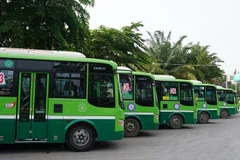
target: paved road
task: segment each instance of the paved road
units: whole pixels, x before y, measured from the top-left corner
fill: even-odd
[[[139,136],[134,138],[126,138],[120,141],[98,142],[92,151],[86,152],[73,152],[61,145],[51,145],[47,144],[33,145],[2,145],[0,148],[0,160],[81,160],[137,160],[179,160],[240,160],[240,113],[227,119],[212,120],[207,124],[203,124],[185,125],[184,128],[178,130],[174,130],[166,128],[162,128],[158,130],[141,132]]]

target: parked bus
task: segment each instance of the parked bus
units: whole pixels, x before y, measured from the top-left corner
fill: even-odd
[[[187,80],[177,79],[174,78],[176,77],[170,76],[166,77],[166,75],[153,75],[155,76],[157,91],[158,100],[160,104],[160,110],[159,119],[160,125],[167,125],[174,129],[178,129],[182,127],[184,123],[185,124],[195,124],[197,121],[197,109],[195,105],[195,99],[193,87],[193,83]]]
[[[93,146],[95,141],[118,140],[122,139],[124,135],[124,111],[121,107],[122,102],[119,85],[119,77],[117,71],[117,64],[111,61],[86,58],[83,54],[76,52],[58,51],[36,50],[9,48],[0,48],[0,144],[25,143],[62,143],[66,142],[70,149],[76,151],[83,151],[90,150]]]
[[[219,119],[220,117],[220,109],[218,105],[217,94],[217,89],[215,85],[209,84],[203,84],[202,82],[194,80],[190,80],[193,82],[194,87],[194,91],[196,99],[196,103],[198,114],[198,122],[201,123],[208,123],[209,119]]]
[[[236,103],[235,102],[235,94],[233,90],[232,89],[224,88],[220,86],[217,86],[217,90],[219,103],[220,111],[220,117],[223,118],[227,118],[229,116],[236,114],[238,112],[238,108]]]
[[[225,88],[226,92],[226,102],[234,106],[235,112],[236,115],[238,112],[238,106],[236,92],[235,90],[229,88]]]
[[[238,113],[239,107],[239,99],[236,91],[234,91],[235,100],[236,108],[236,113]]]
[[[153,75],[149,73],[139,72],[132,72],[132,78],[129,79],[129,77],[128,73],[124,72],[120,73],[120,82],[122,89],[122,94],[125,107],[124,111],[125,111],[124,134],[127,137],[133,137],[138,135],[140,130],[151,130],[158,129],[159,125],[159,121],[158,119],[159,115],[159,111],[156,93],[156,88],[155,84],[154,77]],[[119,70],[123,70],[127,67],[121,68],[123,67],[119,67]],[[127,68],[127,69],[131,71],[131,69]]]

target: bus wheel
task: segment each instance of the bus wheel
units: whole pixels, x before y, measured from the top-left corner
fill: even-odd
[[[173,115],[170,119],[170,123],[169,124],[170,128],[175,129],[180,129],[181,128],[183,124],[183,120],[181,116],[179,115]]]
[[[226,109],[222,109],[224,110],[221,110],[220,115],[221,118],[227,118],[229,114],[227,110]]]
[[[198,122],[202,124],[204,124],[208,123],[209,119],[209,117],[208,113],[205,112],[201,112],[198,117]]]
[[[90,150],[93,146],[95,142],[96,138],[96,134],[95,133],[91,127],[89,127],[82,125],[84,126],[78,126],[71,129],[69,131],[66,138],[66,141],[69,148],[74,151],[86,151]]]
[[[124,136],[127,137],[134,137],[138,135],[140,130],[140,126],[139,121],[133,118],[127,118],[124,123]]]

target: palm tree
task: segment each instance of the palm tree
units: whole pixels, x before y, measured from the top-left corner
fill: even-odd
[[[152,65],[152,70],[154,73],[161,74],[172,74],[174,66],[171,65],[171,62],[179,51],[181,51],[182,45],[182,41],[188,36],[181,36],[177,42],[175,43],[173,42],[172,44],[171,39],[171,32],[168,33],[167,37],[165,37],[164,33],[165,32],[157,30],[159,31],[155,31],[153,35],[149,32],[147,32],[150,37],[150,39],[147,39],[148,47],[148,52],[152,57],[154,61],[154,62]],[[180,67],[179,65],[178,68]]]
[[[190,43],[189,46],[190,51],[187,57],[187,63],[195,65],[194,66],[194,72],[193,72],[196,76],[197,79],[204,82],[212,83],[215,81],[216,77],[224,77],[224,71],[219,68],[217,63],[219,63],[223,62],[217,55],[216,53],[211,53],[208,51],[209,47],[208,45],[206,46],[202,46],[198,43],[193,45],[193,44]]]

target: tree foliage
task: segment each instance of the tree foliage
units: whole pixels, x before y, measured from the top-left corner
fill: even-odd
[[[155,74],[169,74],[178,78],[189,79],[197,79],[204,82],[215,83],[220,83],[226,79],[224,71],[219,68],[217,64],[223,61],[217,57],[217,53],[209,53],[209,46],[201,46],[200,43],[195,44],[191,43],[183,46],[183,40],[188,36],[181,36],[176,43],[171,41],[171,31],[166,36],[163,31],[157,30],[152,34],[148,31],[149,39],[145,40],[139,30],[144,25],[140,22],[134,23],[128,26],[123,26],[120,30],[112,28],[108,28],[102,25],[97,29],[90,31],[88,22],[90,17],[86,9],[86,6],[94,7],[95,0],[17,0],[2,0],[0,3],[0,47],[9,47],[63,50],[70,50],[83,52],[88,57],[112,60],[118,63],[118,65],[123,65],[136,70],[148,72]]]
[[[209,46],[201,46],[200,43],[194,44],[190,43],[188,46],[189,50],[187,61],[187,63],[193,64],[194,66],[194,72],[192,72],[196,75],[196,79],[198,79],[204,82],[214,83],[216,77],[224,77],[224,71],[222,70],[218,67],[218,63],[224,62],[221,59],[216,56],[218,54],[214,53],[210,53],[208,49],[209,49]]]
[[[49,0],[2,0],[0,3],[1,16],[0,21],[0,46],[9,47],[36,48],[40,49],[79,50],[81,51],[84,48],[85,40],[89,35],[88,23],[89,15],[84,6],[94,6],[94,0]]]
[[[172,72],[174,67],[171,63],[179,52],[181,52],[182,46],[181,48],[182,42],[186,37],[187,36],[181,36],[177,42],[176,43],[172,42],[171,41],[171,32],[168,33],[167,37],[165,37],[164,33],[165,32],[157,30],[159,31],[155,31],[153,35],[149,32],[148,33],[149,37],[150,35],[150,39],[147,39],[148,45],[148,51],[154,60],[154,67],[151,71],[157,74],[173,74]]]
[[[145,40],[141,38],[141,34],[138,32],[140,27],[144,26],[140,23],[142,22],[136,22],[138,23],[133,23],[129,26],[125,26],[121,28],[121,30],[116,29],[112,28],[108,28],[104,26],[101,26],[97,29],[92,30],[90,39],[88,41],[88,57],[92,57],[96,58],[112,60],[116,62],[120,65],[126,66],[136,70],[145,70],[145,64],[151,63],[151,59],[150,57],[146,52],[146,47],[144,41]]]
[[[187,37],[185,36],[180,37],[176,43],[171,43],[171,33],[170,31],[166,38],[163,31],[155,31],[153,35],[148,32],[150,39],[148,39],[148,50],[150,54],[154,60],[155,64],[151,65],[156,69],[149,71],[159,74],[169,74],[174,76],[178,78],[187,79],[195,79],[199,80],[203,82],[213,83],[217,81],[223,81],[225,76],[224,71],[219,68],[217,64],[223,62],[220,58],[218,58],[216,53],[210,53],[208,50],[210,46],[201,46],[200,43],[195,44],[191,43],[184,46],[182,45],[182,41]]]

